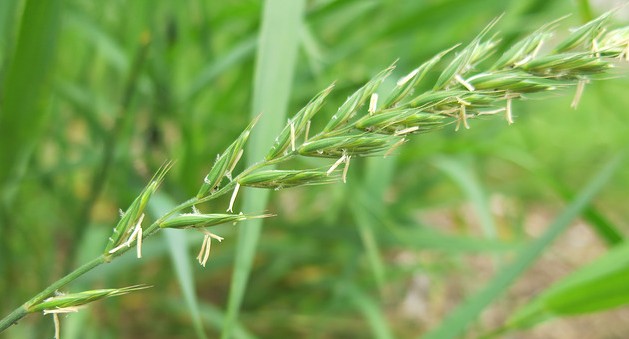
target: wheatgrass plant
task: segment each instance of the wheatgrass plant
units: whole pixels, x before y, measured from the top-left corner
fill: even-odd
[[[542,52],[558,22],[550,23],[514,45],[492,63],[491,58],[500,40],[489,34],[496,21],[487,26],[473,41],[463,48],[456,46],[440,53],[399,79],[390,94],[379,92],[381,84],[391,73],[396,64],[386,68],[354,93],[340,106],[321,131],[312,134],[311,121],[323,107],[334,86],[330,86],[319,93],[301,110],[288,121],[263,160],[235,174],[235,170],[257,118],[242,133],[217,159],[204,179],[196,196],[180,204],[147,226],[143,226],[145,211],[148,201],[158,188],[173,163],[165,164],[120,217],[102,254],[53,283],[0,321],[0,332],[28,314],[39,312],[55,314],[55,323],[58,337],[58,313],[73,312],[92,301],[144,289],[143,285],[114,289],[92,290],[60,295],[59,289],[99,265],[110,262],[132,248],[136,247],[137,257],[141,258],[142,240],[164,228],[195,229],[205,236],[197,260],[204,266],[209,257],[211,239],[224,239],[206,229],[210,226],[272,216],[268,214],[250,215],[233,212],[241,187],[279,189],[298,186],[327,184],[346,180],[351,158],[390,155],[412,135],[429,132],[454,123],[456,130],[470,127],[470,119],[502,113],[509,124],[513,123],[512,100],[529,98],[532,94],[577,87],[572,106],[576,108],[586,83],[611,69],[615,60],[629,61],[629,28],[608,29],[611,13],[607,13],[576,29],[546,53]],[[298,157],[329,158],[327,167],[299,169],[266,169]],[[207,213],[199,211],[196,206],[231,193],[229,204],[224,213]],[[415,89],[448,56],[454,54],[452,60],[446,64],[430,90],[416,94]]]

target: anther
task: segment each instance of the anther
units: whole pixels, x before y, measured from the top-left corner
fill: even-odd
[[[398,81],[396,84],[399,88],[400,87],[404,85],[410,80],[418,74],[419,70],[419,68],[417,68],[411,72],[399,80]]]
[[[227,210],[227,212],[233,213],[233,206],[237,195],[240,187],[240,184],[237,182],[232,195],[230,199],[229,206]]]
[[[471,92],[475,91],[475,87],[458,74],[455,75],[455,80],[465,87]]]
[[[345,161],[347,155],[343,154],[328,170],[326,173],[326,175],[330,175],[339,165]]]
[[[294,124],[292,121],[290,124],[290,129],[291,147],[292,151],[295,151],[295,129]]]
[[[584,91],[585,86],[587,82],[587,79],[580,79],[577,84],[575,95],[571,103],[571,108],[576,109],[577,109],[579,103],[581,98]]]
[[[405,138],[402,138],[402,139],[398,141],[394,144],[391,147],[391,148],[382,156],[386,158],[388,156],[393,153],[396,149],[407,141]]]
[[[368,112],[370,115],[374,113],[376,112],[378,100],[378,95],[377,93],[373,93],[371,96],[369,105]]]

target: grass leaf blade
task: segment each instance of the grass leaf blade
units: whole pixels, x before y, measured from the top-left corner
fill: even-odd
[[[184,232],[176,230],[164,229],[161,237],[167,246],[177,278],[180,287],[184,298],[187,309],[190,314],[191,319],[194,330],[198,338],[207,338],[203,328],[200,311],[195,289],[195,281],[190,258],[188,252],[188,245]],[[170,198],[165,195],[157,192],[149,204],[150,210],[155,218],[164,214],[176,205]]]
[[[424,338],[454,338],[462,334],[467,327],[474,321],[487,306],[501,295],[543,252],[562,232],[566,230],[572,220],[580,214],[597,193],[610,179],[621,163],[622,156],[617,156],[604,166],[577,196],[562,214],[558,216],[543,235],[528,246],[522,249],[513,262],[509,264],[480,291],[468,299],[458,307],[435,329],[427,334]]]
[[[305,0],[270,0],[264,3],[254,79],[252,118],[263,112],[257,128],[251,136],[251,146],[246,149],[247,164],[251,165],[264,156],[270,147],[269,140],[273,140],[280,131],[286,115],[288,100],[292,82],[297,53],[299,31],[305,7]],[[234,271],[229,293],[226,317],[221,338],[231,338],[246,288],[262,226],[262,220],[251,220],[239,228],[239,233]],[[265,207],[269,193],[265,190],[245,191],[243,211],[262,211]]]

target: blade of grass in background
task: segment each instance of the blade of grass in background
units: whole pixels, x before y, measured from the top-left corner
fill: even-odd
[[[259,37],[253,88],[252,118],[262,113],[263,115],[253,132],[246,151],[246,162],[250,165],[261,159],[284,124],[296,60],[299,32],[302,23],[305,6],[305,0],[270,0],[264,3]],[[254,219],[240,225],[234,270],[230,287],[225,324],[221,338],[231,338],[234,327],[243,299],[261,231],[262,219]],[[242,209],[245,212],[260,212],[265,209],[269,192],[265,190],[249,190],[244,193],[244,201]]]
[[[99,322],[93,322],[93,310],[88,308],[73,314],[62,319],[62,339],[84,339],[88,333],[100,333]],[[108,237],[107,228],[91,227],[86,233],[77,250],[75,258],[75,264],[79,265],[90,260],[99,254],[104,244],[103,240]],[[92,282],[80,279],[72,283],[68,291],[76,291],[87,290],[94,285]],[[102,280],[102,274],[99,278]]]
[[[385,280],[385,268],[384,261],[381,255],[376,238],[376,230],[377,224],[372,221],[375,220],[371,217],[367,207],[364,207],[357,204],[351,204],[350,206],[353,218],[357,228],[366,253],[373,276],[379,290],[383,291]]]
[[[581,19],[581,22],[585,23],[592,20],[595,16],[594,14],[591,6],[589,0],[577,0],[576,2],[577,4],[579,15]]]
[[[394,338],[385,317],[380,308],[379,304],[366,294],[353,285],[348,284],[343,286],[343,290],[349,299],[362,314],[370,327],[371,327],[373,338],[386,339]]]
[[[18,0],[5,0],[0,2],[0,75],[2,72],[5,65],[6,67],[5,61],[13,49],[14,37],[16,26],[16,20],[20,17],[17,14]]]
[[[5,66],[6,73],[1,85],[2,106],[0,108],[0,165],[0,184],[3,188],[2,195],[3,201],[10,200],[11,190],[16,188],[41,131],[45,124],[47,108],[45,100],[49,94],[50,89],[49,84],[56,53],[56,41],[60,18],[60,1],[26,1],[22,17],[14,55],[8,58],[10,64]]]
[[[219,60],[210,62],[202,69],[197,77],[191,81],[191,85],[185,91],[182,95],[181,102],[186,103],[194,99],[198,95],[202,93],[219,75],[227,69],[241,62],[251,55],[255,50],[256,45],[258,41],[252,37],[243,40],[229,51],[222,57]]]
[[[480,316],[481,312],[492,302],[505,292],[512,283],[520,276],[535,262],[560,234],[567,229],[570,224],[581,212],[610,179],[621,164],[624,156],[619,155],[606,164],[583,189],[572,202],[553,222],[539,239],[532,241],[530,245],[521,250],[512,263],[507,264],[483,289],[466,300],[447,316],[439,326],[424,336],[426,338],[437,338],[442,339],[459,337],[471,323]]]
[[[80,243],[89,222],[92,209],[96,203],[105,187],[110,170],[114,164],[114,156],[117,148],[120,147],[119,142],[123,127],[136,116],[134,115],[130,108],[136,89],[139,77],[149,52],[150,38],[147,32],[140,39],[138,49],[134,56],[131,68],[129,70],[122,92],[119,107],[114,118],[114,124],[110,131],[105,135],[102,156],[99,165],[93,174],[88,193],[79,215],[76,217],[76,221],[74,225],[74,234],[73,243]],[[77,246],[70,249],[70,258],[72,258]],[[65,269],[70,270],[70,265]],[[71,261],[67,261],[69,265]]]
[[[489,239],[496,239],[497,235],[496,226],[493,219],[487,197],[482,188],[480,183],[471,166],[467,166],[461,161],[456,160],[452,158],[441,157],[437,157],[434,162],[436,166],[447,174],[458,184],[461,189],[467,196],[477,214],[481,228],[485,236]]]
[[[195,281],[188,249],[188,244],[184,232],[177,230],[165,229],[161,235],[162,238],[167,245],[174,269],[176,273],[178,282],[183,294],[186,306],[191,318],[194,330],[198,338],[207,338],[204,330],[199,308],[195,287]],[[176,205],[169,197],[162,193],[157,192],[149,202],[149,208],[153,217],[158,218],[174,208]]]
[[[629,303],[629,256],[629,243],[625,243],[612,249],[604,255],[554,284],[534,300],[520,309],[507,322],[505,329],[530,327],[549,318],[565,315],[571,315],[594,312],[620,306]]]
[[[367,160],[366,174],[362,180],[354,184],[350,194],[361,198],[359,199],[348,199],[350,202],[349,207],[368,258],[369,264],[376,283],[381,293],[385,283],[386,271],[384,261],[380,252],[377,240],[377,231],[384,225],[378,224],[383,219],[384,209],[382,198],[385,194],[386,189],[390,186],[395,167],[395,162],[393,158],[386,159],[372,158]]]
[[[221,330],[224,325],[225,314],[216,306],[212,304],[201,302],[199,305],[201,320],[209,327]],[[179,299],[171,299],[165,303],[167,311],[172,311],[172,315],[177,316],[187,308]],[[234,339],[253,339],[257,337],[251,333],[240,324],[236,323],[234,327],[233,335]]]
[[[101,27],[93,18],[84,13],[73,10],[69,10],[64,13],[66,19],[65,22],[69,28],[75,29],[83,38],[84,43],[91,45],[97,49],[100,55],[102,55],[107,62],[107,64],[112,66],[117,71],[124,75],[128,71],[132,60],[126,56],[125,50],[113,36],[113,32],[107,31],[106,27]]]
[[[55,61],[61,9],[60,1],[26,1],[22,15],[14,53],[12,56],[3,55],[2,77],[0,85],[0,223],[0,258],[14,258],[20,251],[19,245],[11,241],[12,224],[11,217],[12,202],[26,168],[29,158],[44,127],[49,109],[47,103],[51,90],[50,86],[53,67]],[[4,260],[0,262],[0,275],[10,280],[12,273],[20,271],[19,262]],[[7,291],[9,287],[0,282],[0,290]],[[0,22],[5,27],[11,20]],[[14,301],[8,295],[7,300]]]
[[[575,195],[568,186],[553,176],[546,167],[542,166],[537,160],[517,149],[510,149],[500,154],[503,158],[516,164],[531,172],[534,178],[538,179],[547,187],[551,188],[565,201],[571,201]],[[582,214],[583,218],[587,221],[587,225],[592,228],[603,241],[610,246],[614,246],[624,241],[624,236],[620,229],[594,206],[590,204],[584,208]]]

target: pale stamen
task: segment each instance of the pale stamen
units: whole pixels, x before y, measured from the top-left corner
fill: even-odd
[[[232,180],[232,174],[237,164],[241,158],[244,152],[244,151],[242,148],[238,153],[235,159],[229,169],[226,173],[225,175],[231,182]]]
[[[57,313],[54,313],[53,315],[54,331],[55,333],[54,338],[56,339],[60,339],[60,324],[59,317]]]
[[[201,230],[204,234],[204,239],[202,244],[201,249],[197,257],[198,262],[205,267],[207,262],[209,258],[211,246],[211,239],[215,239],[221,242],[223,238],[206,230]]]
[[[404,85],[410,80],[418,74],[419,70],[419,68],[417,68],[411,72],[399,80],[398,81],[396,84],[399,88],[400,87]]]
[[[237,195],[240,187],[240,184],[238,183],[237,182],[233,192],[233,193],[230,199],[229,206],[227,210],[227,212],[233,213],[233,206]]]
[[[295,129],[294,124],[292,121],[290,124],[290,129],[291,147],[292,151],[294,152],[296,148],[295,147]]]
[[[137,237],[138,239],[138,247],[139,245],[141,251],[141,241],[142,241],[141,237],[142,233],[141,224],[143,220],[144,216],[144,214],[143,214],[139,217],[138,221],[133,229],[133,231],[130,235],[127,240],[118,246],[112,249],[107,253],[112,254],[120,250],[121,248],[126,247],[130,247],[132,242],[136,239]],[[140,258],[142,254],[138,254],[138,258]],[[131,229],[127,232],[131,231]],[[139,238],[138,238],[138,234],[139,234]]]
[[[343,173],[342,177],[343,183],[346,183],[346,179],[350,163],[351,156],[346,156],[345,167],[344,165]]]
[[[137,239],[136,254],[137,258],[141,258],[142,256],[142,234],[143,232],[141,227],[139,227],[138,230],[137,235]]]
[[[519,67],[527,63],[533,59],[535,57],[532,55],[527,55],[526,57],[521,60],[514,63],[513,66],[515,67]]]
[[[509,125],[514,123],[512,112],[512,98],[514,98],[510,95],[508,94],[506,95],[506,99],[505,116],[507,121]]]
[[[588,80],[584,79],[580,79],[577,84],[575,95],[571,104],[571,108],[576,109],[577,109],[579,103],[581,98],[584,91],[585,86]]]
[[[416,131],[420,129],[419,126],[411,126],[413,127],[406,128],[395,132],[394,134],[395,136],[399,136],[411,133]]]
[[[462,122],[464,127],[467,129],[471,128],[470,127],[467,120],[466,107],[467,105],[471,105],[471,103],[459,98],[457,98],[457,100],[460,104],[459,111],[459,117],[457,120],[457,125],[454,131],[458,131],[461,123]]]
[[[211,237],[210,239],[209,235],[206,235],[204,239],[207,243],[206,246],[205,251],[201,265],[202,264],[204,268],[209,258],[211,245]]]
[[[44,316],[45,315],[50,314],[58,314],[75,313],[79,311],[81,307],[79,306],[70,306],[66,307],[51,309],[47,309],[43,311]]]
[[[541,40],[540,41],[533,52],[531,54],[531,58],[535,58],[538,54],[541,49],[544,42],[545,41]]]
[[[203,261],[202,260],[204,251],[205,251],[206,244],[209,238],[208,234],[207,236],[206,234],[202,243],[201,248],[197,257],[196,258],[199,263],[203,265]]]
[[[465,87],[471,92],[475,91],[475,87],[458,74],[455,75],[455,80],[459,83]]]
[[[461,104],[460,109],[460,116],[463,122],[464,127],[467,129],[471,128],[470,127],[468,123],[466,111],[466,106],[465,104]]]
[[[307,142],[309,134],[310,126],[311,126],[311,122],[309,119],[306,125],[306,128],[304,138],[304,142]]]
[[[330,175],[339,165],[345,161],[347,155],[343,154],[328,170],[326,173],[326,175]]]
[[[480,111],[476,114],[481,115],[492,115],[503,112],[507,109],[505,108],[497,108],[499,109],[491,110]]]
[[[592,42],[592,50],[597,58],[600,58],[600,51],[598,43],[596,39],[593,39]]]
[[[391,154],[399,147],[407,141],[405,138],[402,138],[402,139],[398,141],[394,144],[392,146],[384,155],[385,158]]]
[[[378,100],[378,95],[377,93],[373,93],[371,96],[368,110],[369,114],[372,114],[376,112]]]

